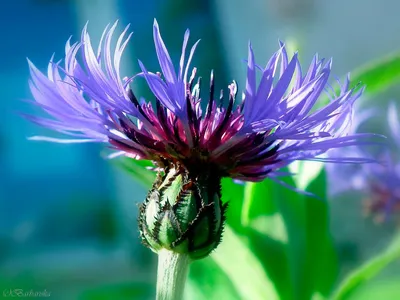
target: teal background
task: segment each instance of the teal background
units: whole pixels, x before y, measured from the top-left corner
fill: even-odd
[[[19,116],[18,112],[38,112],[22,101],[29,98],[27,57],[44,71],[52,54],[62,59],[65,42],[72,35],[77,40],[84,24],[89,20],[89,32],[94,39],[98,39],[105,25],[119,19],[121,28],[130,22],[134,36],[124,56],[123,75],[137,72],[137,58],[141,59],[149,69],[158,69],[152,41],[152,29],[153,17],[158,19],[164,38],[175,62],[180,54],[182,37],[186,27],[191,29],[192,41],[202,38],[194,62],[206,83],[211,69],[215,70],[217,87],[224,88],[234,77],[242,89],[244,85],[247,44],[251,39],[258,62],[265,62],[278,47],[278,39],[299,50],[304,67],[316,51],[323,57],[334,57],[334,73],[340,76],[373,59],[400,49],[400,24],[397,20],[400,4],[395,0],[371,1],[340,1],[286,0],[211,1],[155,0],[142,1],[122,0],[89,0],[85,1],[51,0],[15,0],[0,3],[0,106],[2,114],[0,128],[0,282],[1,289],[18,288],[52,291],[52,299],[75,299],[92,290],[113,284],[136,282],[138,287],[149,287],[149,296],[137,296],[137,300],[151,298],[155,277],[155,255],[139,244],[136,224],[137,204],[145,197],[146,189],[130,177],[116,162],[105,159],[108,150],[102,145],[63,145],[29,141],[27,137],[35,135],[55,135],[48,130],[32,125]],[[331,231],[340,259],[339,277],[343,277],[348,271],[382,250],[397,230],[395,223],[378,225],[362,216],[361,196],[354,192],[330,201],[330,219]],[[394,87],[367,100],[369,105],[384,108],[389,99],[398,98],[399,87]],[[382,281],[386,283],[400,278],[397,265],[386,270]],[[378,121],[366,127],[377,132],[384,132],[385,115],[383,111]],[[121,290],[128,295],[132,295],[132,284]],[[95,293],[93,299],[102,298]]]

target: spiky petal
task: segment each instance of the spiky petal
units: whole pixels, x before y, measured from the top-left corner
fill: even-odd
[[[362,144],[372,136],[368,134],[348,134],[351,122],[353,104],[360,96],[363,89],[349,88],[349,77],[342,83],[338,82],[340,89],[337,93],[328,84],[333,62],[320,60],[315,56],[306,72],[302,70],[297,55],[289,56],[283,43],[264,68],[257,65],[251,43],[248,48],[247,77],[243,100],[237,100],[238,87],[235,81],[227,87],[227,103],[223,104],[223,93],[219,100],[215,97],[214,74],[211,75],[210,94],[205,111],[200,98],[201,80],[195,83],[196,67],[189,77],[189,69],[198,41],[193,45],[187,57],[186,50],[189,39],[189,30],[185,33],[179,65],[175,68],[159,30],[158,22],[154,21],[153,34],[156,54],[162,73],[150,72],[140,60],[141,73],[128,77],[120,77],[121,56],[130,38],[127,34],[128,26],[118,38],[114,48],[112,39],[118,23],[105,29],[97,50],[93,48],[86,26],[83,30],[80,41],[71,45],[68,40],[65,51],[65,66],[51,61],[46,76],[30,62],[31,78],[30,87],[36,103],[49,114],[51,118],[27,117],[34,122],[77,138],[62,140],[45,137],[33,137],[37,139],[60,142],[107,142],[121,154],[140,159],[150,159],[161,167],[177,164],[183,165],[189,172],[199,174],[204,169],[214,168],[220,177],[226,176],[241,180],[259,181],[269,176],[277,176],[276,171],[296,160],[317,160],[339,162],[361,162],[360,158],[326,157],[327,150]],[[130,82],[142,76],[157,100],[155,106],[136,96],[129,86]],[[329,100],[321,105],[317,103],[324,97]]]

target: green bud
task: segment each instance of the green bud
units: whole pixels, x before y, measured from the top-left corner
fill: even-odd
[[[217,247],[221,240],[225,218],[225,213],[227,205],[223,205],[221,201],[221,179],[211,172],[199,174],[194,176],[182,167],[167,168],[164,172],[158,174],[156,180],[145,201],[140,205],[139,225],[141,237],[145,245],[157,252],[162,249],[167,249],[179,253],[188,254],[191,259],[199,259],[206,256]]]

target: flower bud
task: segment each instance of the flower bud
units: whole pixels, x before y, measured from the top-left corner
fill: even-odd
[[[221,240],[225,218],[225,212],[227,205],[222,205],[220,188],[221,178],[211,172],[199,174],[194,176],[185,169],[180,167],[167,168],[164,172],[158,174],[156,180],[148,194],[145,201],[140,205],[139,225],[141,237],[145,245],[157,252],[161,249],[167,249],[179,253],[188,254],[191,259],[199,259],[205,257],[218,245]]]

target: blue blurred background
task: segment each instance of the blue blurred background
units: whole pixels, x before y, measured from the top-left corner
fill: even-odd
[[[20,117],[17,112],[36,112],[21,100],[29,99],[27,57],[44,71],[52,54],[61,60],[66,40],[73,34],[73,40],[78,39],[83,26],[89,19],[89,33],[97,41],[105,26],[119,18],[121,28],[130,23],[134,34],[123,60],[122,75],[128,75],[137,71],[137,57],[151,69],[158,69],[152,39],[152,20],[157,17],[164,38],[173,58],[179,57],[184,30],[190,27],[193,41],[202,38],[194,60],[201,76],[207,80],[210,70],[214,68],[218,87],[223,88],[234,78],[238,80],[239,88],[244,86],[246,52],[248,40],[252,41],[257,59],[262,65],[278,47],[278,38],[300,50],[300,58],[306,65],[316,51],[323,57],[334,57],[334,73],[340,76],[360,65],[400,48],[400,24],[397,20],[400,3],[394,0],[371,1],[258,0],[237,1],[225,0],[211,1],[157,0],[138,1],[132,0],[15,0],[0,3],[0,31],[2,40],[0,50],[0,71],[2,120],[0,131],[0,285],[5,288],[14,287],[50,290],[54,299],[73,299],[81,297],[86,291],[103,285],[134,280],[144,285],[155,285],[155,256],[139,244],[136,220],[137,204],[144,199],[146,191],[113,162],[106,159],[106,149],[100,145],[65,145],[28,141],[28,136],[54,134],[31,124]],[[347,197],[332,202],[332,229],[342,262],[342,273],[377,251],[393,233],[393,225],[378,226],[362,216],[360,197],[352,196],[352,202]],[[369,103],[382,106],[392,97],[399,98],[399,88],[394,88]]]

